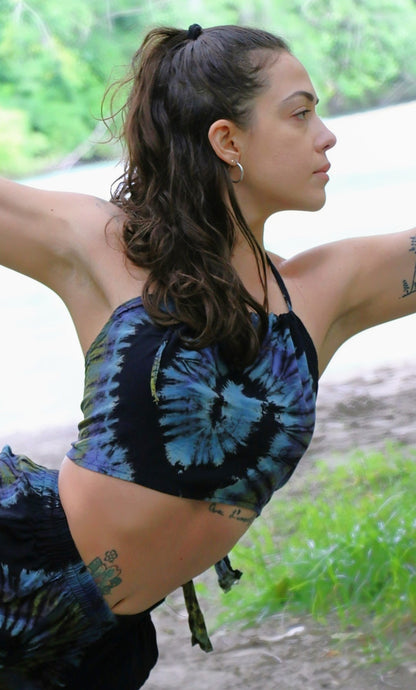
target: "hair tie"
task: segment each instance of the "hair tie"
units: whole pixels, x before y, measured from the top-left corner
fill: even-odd
[[[188,31],[187,38],[195,41],[201,34],[202,33],[202,29],[200,25],[198,24],[192,24],[191,26],[190,24]]]

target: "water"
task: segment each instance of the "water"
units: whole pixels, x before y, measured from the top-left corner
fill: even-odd
[[[273,251],[286,257],[321,243],[355,235],[385,233],[411,228],[415,225],[416,141],[414,131],[416,116],[416,102],[327,121],[339,138],[337,147],[329,153],[332,167],[326,207],[317,214],[290,212],[275,216],[267,223],[266,244]],[[14,431],[36,430],[57,425],[75,424],[79,416],[79,404],[82,394],[83,363],[81,351],[69,315],[59,298],[46,288],[25,277],[0,268],[0,306],[2,317],[2,335],[0,347],[2,400],[0,419],[0,442]],[[338,351],[324,375],[323,380],[342,380],[384,365],[395,365],[414,360],[416,317],[411,316],[367,331],[353,338]],[[113,163],[86,167],[28,180],[30,184],[44,188],[84,192],[107,198],[111,183],[118,173]]]

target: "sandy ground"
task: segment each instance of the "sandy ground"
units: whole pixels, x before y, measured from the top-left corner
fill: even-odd
[[[362,651],[367,634],[371,636],[371,625],[348,640],[338,638],[339,628],[335,619],[323,627],[309,617],[289,619],[281,615],[270,618],[251,629],[223,628],[211,635],[215,651],[207,655],[191,645],[181,594],[175,593],[153,614],[159,637],[160,661],[146,685],[147,690],[172,690],[178,688],[185,690],[234,690],[242,688],[249,690],[317,690],[335,688],[349,690],[416,689],[416,631],[414,625],[403,642],[404,658],[394,661],[388,659],[369,666]],[[415,419],[416,397],[415,382],[416,366],[381,369],[345,382],[322,384],[319,397],[317,425],[313,442],[294,477],[284,490],[289,492],[298,490],[308,473],[312,472],[316,458],[328,458],[357,447],[382,448],[387,438],[416,446],[416,426]],[[16,434],[11,438],[1,440],[10,442],[16,452],[24,452],[37,461],[56,466],[56,458],[61,458],[74,434],[74,428],[66,427],[32,435]]]

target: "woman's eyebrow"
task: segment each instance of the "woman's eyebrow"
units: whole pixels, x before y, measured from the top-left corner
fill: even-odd
[[[284,103],[296,97],[301,96],[306,98],[310,101],[315,103],[316,106],[319,102],[319,98],[314,94],[310,92],[302,90],[299,90],[293,93],[282,101]]]

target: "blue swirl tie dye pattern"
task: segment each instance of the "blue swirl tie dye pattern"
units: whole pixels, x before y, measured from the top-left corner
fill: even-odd
[[[169,462],[184,476],[199,467],[203,478],[203,467],[223,469],[217,475],[218,486],[207,485],[206,499],[253,509],[259,513],[274,491],[287,481],[307,447],[313,431],[315,418],[315,389],[313,379],[310,374],[306,354],[297,351],[289,326],[282,328],[281,322],[291,320],[291,316],[285,314],[278,317],[270,314],[270,327],[261,352],[254,365],[242,374],[230,372],[214,349],[204,350],[200,353],[181,351],[162,372],[159,390],[160,423],[164,433],[166,454]]]
[[[313,344],[304,326],[292,310],[287,292],[288,312],[269,315],[269,329],[254,363],[242,371],[230,370],[215,346],[201,350],[186,349],[180,337],[180,328],[163,329],[153,324],[138,297],[118,307],[91,347],[86,357],[85,397],[82,406],[84,418],[80,425],[79,437],[68,453],[70,458],[84,467],[178,496],[226,503],[251,509],[259,514],[274,492],[288,480],[309,444],[314,429],[317,383],[317,359]]]
[[[67,672],[79,664],[86,648],[115,625],[115,618],[81,559],[73,542],[59,498],[58,487],[58,471],[38,466],[25,456],[14,455],[8,445],[0,451],[0,688],[39,688],[50,689],[64,686],[63,678]],[[17,674],[19,678],[8,681],[8,674]],[[37,682],[26,684],[26,679],[34,677]]]

